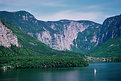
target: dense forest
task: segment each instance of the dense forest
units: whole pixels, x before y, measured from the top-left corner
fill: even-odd
[[[15,46],[10,47],[12,48],[7,48],[0,46],[0,67],[15,68],[50,68],[65,67],[71,67],[84,66],[88,66],[88,62],[82,57],[78,57],[64,56],[60,56],[52,55],[54,56],[40,55],[36,55],[31,53],[31,55],[25,55],[30,53],[26,51],[28,50],[23,51],[25,50],[21,51],[22,49],[23,48],[19,48]]]

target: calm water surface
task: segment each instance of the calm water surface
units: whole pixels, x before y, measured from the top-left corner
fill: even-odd
[[[81,67],[69,68],[53,69],[43,69],[45,70],[39,69],[24,69],[14,70],[0,71],[0,81],[121,81],[121,63],[91,63],[90,66],[86,67]],[[94,72],[94,69],[96,69],[96,72]]]

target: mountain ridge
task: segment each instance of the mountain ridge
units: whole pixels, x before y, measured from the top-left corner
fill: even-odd
[[[22,11],[18,12],[14,13],[16,12],[12,13],[9,15],[2,14],[2,12],[0,13],[0,17],[6,20],[17,27],[18,27],[33,37],[37,38],[39,40],[44,43],[48,45],[52,48],[58,50],[73,50],[72,47],[73,46],[77,48],[77,49],[81,49],[83,51],[81,52],[85,52],[80,47],[78,48],[76,44],[73,43],[76,38],[77,38],[78,34],[78,33],[83,31],[89,27],[93,26],[92,25],[96,26],[100,26],[100,24],[95,23],[95,22],[83,20],[83,21],[78,20],[80,21],[68,20],[52,21],[45,22],[43,21],[36,20],[36,18],[34,17],[31,18],[30,13],[29,13],[25,11]],[[93,36],[90,35],[90,40],[88,41],[93,40]],[[84,47],[85,50],[88,51],[88,48]],[[5,16],[1,16],[1,14],[3,15]],[[80,42],[84,42],[83,40]],[[91,44],[91,43],[89,42],[90,43],[89,48]],[[94,35],[94,33],[91,34]],[[11,17],[13,18],[8,18]],[[14,15],[11,15],[12,14]],[[93,46],[92,47],[93,49]]]
[[[63,20],[55,21],[46,21],[37,20],[33,15],[28,12],[24,11],[20,11],[18,12],[14,12],[14,15],[12,12],[8,12],[12,14],[6,15],[1,13],[3,12],[0,12],[0,18],[6,20],[20,29],[24,31],[31,36],[35,38],[48,45],[52,48],[58,50],[67,50],[77,52],[87,53],[94,48],[99,46],[103,44],[104,42],[108,41],[111,37],[113,29],[115,29],[115,35],[119,35],[116,37],[120,36],[120,27],[115,26],[112,26],[114,25],[108,27],[107,25],[108,25],[111,23],[106,23],[105,25],[106,20],[108,22],[108,21],[110,22],[109,19],[117,17],[117,18],[121,16],[119,15],[118,17],[116,16],[109,18],[106,19],[103,24],[99,24],[92,21],[86,20],[81,20],[77,21],[64,19]],[[119,21],[114,21],[114,23],[117,22],[121,22]],[[120,19],[121,18],[117,19],[120,20]],[[11,17],[13,18],[8,18]],[[120,24],[118,25],[120,26]],[[108,32],[110,33],[107,33]]]
[[[13,33],[18,39],[18,43],[21,45],[17,47],[16,45],[12,44],[8,47],[3,46],[5,45],[0,45],[0,69],[7,70],[7,69],[16,68],[16,69],[21,68],[50,68],[65,67],[69,67],[84,66],[88,66],[88,62],[85,60],[84,55],[80,54],[82,53],[78,53],[63,51],[58,51],[53,49],[36,39],[28,35],[23,31],[16,27],[2,20],[2,27],[7,28],[8,31],[8,29],[12,32],[12,36],[9,38],[13,38]],[[4,40],[4,42],[9,42],[12,40],[7,40],[9,41]],[[5,32],[7,31],[2,31]],[[1,39],[0,41],[1,43]]]

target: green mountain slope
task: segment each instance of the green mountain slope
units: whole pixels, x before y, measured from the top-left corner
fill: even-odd
[[[74,54],[77,54],[77,56],[80,55],[78,56],[83,56],[83,55],[79,53],[77,53],[73,54],[75,53],[71,52],[59,51],[54,50],[48,46],[43,43],[42,43],[34,38],[26,34],[26,33],[19,29],[13,26],[12,25],[5,22],[2,23],[6,25],[6,27],[7,27],[12,30],[15,35],[16,33],[16,35],[18,38],[18,42],[19,42],[21,46],[20,49],[22,49],[22,51],[26,50],[28,52],[25,54],[30,55],[35,55],[33,54],[38,55],[49,55],[53,56],[51,55],[62,56],[75,56],[76,57],[76,55]],[[13,47],[15,47],[14,45]]]
[[[111,39],[104,43],[100,46],[93,49],[90,53],[91,56],[98,57],[121,57],[121,37],[116,37],[118,38]]]
[[[100,31],[99,38],[99,43],[98,47],[96,47],[91,51],[91,55],[93,56],[100,57],[121,57],[121,15],[117,15],[117,16],[110,17],[105,20]]]
[[[78,53],[91,54],[90,53],[91,50],[92,55],[102,57],[100,56],[105,57],[118,56],[120,52],[116,52],[121,50],[117,48],[108,48],[108,46],[107,42],[110,40],[115,40],[112,42],[118,42],[115,39],[121,36],[121,15],[119,15],[107,18],[102,25],[91,21],[83,20],[78,21],[70,20],[51,21],[46,21],[48,22],[38,20],[30,13],[25,11],[11,12],[4,11],[0,11],[0,18],[5,20],[15,26],[17,27],[11,27],[10,25],[10,28],[17,36],[23,48],[21,48],[20,52],[22,51],[26,52],[22,55],[26,54],[27,55],[37,55],[62,56],[81,57],[82,55]],[[65,52],[53,50],[52,49],[74,51],[72,52]],[[22,31],[18,30],[20,29],[24,31]],[[30,36],[26,35],[28,34],[32,36]],[[16,51],[17,53],[20,51]],[[73,53],[73,52],[77,52],[77,53]],[[13,46],[12,46],[12,47],[16,48]],[[17,47],[16,50],[18,49]],[[111,54],[110,52],[111,50]]]
[[[38,20],[30,13],[26,11],[9,12],[5,11],[0,11],[0,18],[5,20],[15,26],[19,28],[25,32],[33,37],[34,37],[44,43],[48,45],[52,48],[58,50],[67,50],[75,52],[80,52],[84,53],[94,48],[98,41],[98,36],[101,25],[101,24],[96,23],[88,20],[82,20],[78,21],[70,20],[50,21],[46,21],[48,22]]]
[[[32,37],[26,34],[26,33],[19,29],[15,27],[10,24],[7,23],[3,21],[1,22],[8,28],[12,30],[14,34],[18,37],[18,41],[20,45],[20,47],[13,46],[13,44],[10,48],[6,48],[2,46],[0,46],[0,67],[7,67],[9,66],[15,68],[42,68],[47,67],[45,68],[50,67],[65,67],[80,66],[84,66],[88,65],[88,62],[83,59],[84,56],[82,54],[70,52],[58,51],[52,49],[48,46],[44,44]]]

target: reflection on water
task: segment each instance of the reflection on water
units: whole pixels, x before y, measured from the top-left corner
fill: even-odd
[[[69,71],[71,72],[57,72],[53,73],[49,72],[45,73],[44,74],[39,80],[39,81],[43,80],[41,81],[79,81],[79,76],[77,75],[79,75],[78,71],[71,71],[73,72]],[[73,76],[73,74],[74,74],[74,75]]]
[[[88,67],[81,67],[71,68],[67,68],[51,69],[26,69],[12,70],[8,70],[4,72],[5,71],[0,71],[0,81],[121,81],[120,74],[121,76],[121,63],[93,63]]]
[[[96,69],[94,69],[94,80],[96,81]]]

